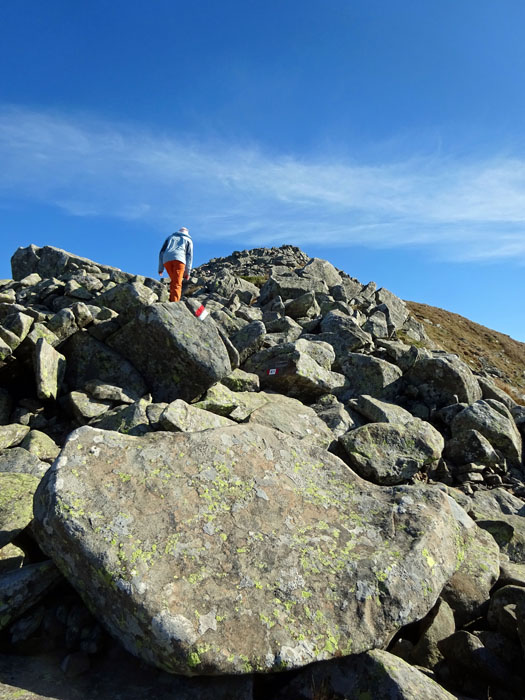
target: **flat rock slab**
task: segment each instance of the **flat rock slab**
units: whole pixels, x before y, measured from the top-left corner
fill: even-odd
[[[290,669],[315,661],[386,645],[399,627],[425,616],[456,567],[458,529],[444,493],[430,486],[381,488],[363,481],[338,458],[323,450],[263,426],[238,425],[197,433],[155,433],[136,438],[83,426],[71,434],[61,454],[44,479],[35,498],[35,534],[43,550],[50,555],[104,625],[134,654],[168,671],[192,676]]]

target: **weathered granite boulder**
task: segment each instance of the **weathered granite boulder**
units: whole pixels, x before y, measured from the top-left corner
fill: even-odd
[[[355,405],[355,410],[361,414],[371,422],[380,423],[380,422],[402,424],[407,424],[413,421],[414,417],[410,412],[395,404],[385,402],[371,396],[365,395],[360,395]]]
[[[61,402],[62,407],[81,425],[88,423],[92,419],[101,416],[113,406],[113,402],[108,400],[94,399],[85,392],[73,391],[62,397]]]
[[[365,394],[384,400],[392,400],[398,395],[402,372],[396,365],[375,357],[356,353],[348,353],[342,363],[342,371],[348,380],[349,387],[345,396],[349,398]]]
[[[363,477],[377,484],[388,485],[400,484],[410,478],[419,471],[429,468],[441,457],[444,441],[440,433],[430,424],[415,418],[411,423],[404,424],[386,423],[370,423],[341,436],[339,440],[347,454],[350,465]]]
[[[334,438],[337,438],[362,424],[361,422],[357,422],[355,414],[353,416],[347,411],[342,403],[338,401],[336,397],[330,394],[326,394],[320,398],[316,404],[312,404],[311,408],[315,411],[318,417],[326,424],[333,434]]]
[[[270,397],[278,398],[278,395],[270,395],[265,392],[236,391],[232,391],[220,382],[210,388],[201,400],[191,405],[201,409],[214,413],[221,416],[226,416],[237,422],[241,422],[247,419],[252,412],[267,402]]]
[[[88,382],[96,380],[122,388],[130,396],[137,400],[147,393],[148,389],[143,378],[132,363],[85,331],[74,334],[61,348],[61,352],[66,356],[67,363],[65,379],[71,390],[83,391]]]
[[[274,273],[263,286],[260,292],[259,303],[263,305],[269,302],[279,295],[282,299],[294,299],[308,292],[324,294],[328,294],[328,286],[322,279],[309,277],[304,278],[293,272],[282,274]]]
[[[396,656],[385,651],[377,649],[372,651],[326,663],[313,664],[301,672],[277,694],[276,700],[318,700],[322,698],[352,700],[455,700],[456,696],[451,694],[422,672]]]
[[[325,260],[318,258],[311,258],[308,262],[298,273],[303,278],[314,280],[323,280],[329,289],[342,284],[342,277],[331,263]]]
[[[0,426],[0,450],[19,445],[25,436],[29,431],[29,426],[18,423],[14,423],[12,424]]]
[[[152,433],[138,438],[83,427],[71,434],[58,460],[43,480],[36,496],[34,531],[39,542],[112,633],[134,654],[171,672],[204,675],[295,668],[319,660],[385,645],[399,627],[423,617],[436,601],[438,593],[453,572],[457,557],[457,526],[444,493],[430,487],[377,488],[361,480],[335,455],[262,426],[236,426],[199,433]]]
[[[457,402],[464,402],[470,404],[480,399],[482,394],[476,378],[472,373],[469,367],[455,355],[440,353],[429,357],[419,357],[405,375],[406,381],[417,389],[419,400],[426,404],[430,409],[438,409]]]
[[[438,643],[451,635],[455,632],[455,627],[454,614],[451,608],[446,601],[440,598],[432,610],[422,622],[422,628],[417,641],[411,653],[410,658],[411,662],[426,668],[433,669],[444,658],[438,647]]]
[[[142,309],[133,320],[108,339],[108,344],[133,363],[149,384],[155,402],[171,401],[179,398],[188,401],[198,398],[213,384],[232,372],[228,354],[212,319],[199,320],[183,303],[156,303]]]
[[[25,474],[29,474],[41,478],[49,467],[48,463],[44,462],[34,455],[22,447],[15,447],[13,448],[0,450],[0,472],[8,472]]]
[[[312,318],[318,316],[320,312],[320,308],[316,300],[314,292],[308,291],[295,299],[291,300],[285,304],[286,314],[288,316],[295,320],[303,318]]]
[[[66,368],[66,361],[65,357],[46,342],[44,338],[40,338],[36,344],[34,355],[34,367],[36,383],[36,389],[38,398],[43,400],[56,399],[63,380]]]
[[[502,488],[496,488],[489,491],[478,491],[472,496],[469,513],[479,526],[489,532],[494,538],[499,546],[501,551],[508,555],[512,562],[525,564],[525,503]]]
[[[0,472],[0,547],[10,543],[31,521],[33,517],[33,495],[39,483],[39,478],[29,474]]]
[[[58,455],[60,451],[60,447],[45,433],[35,429],[29,431],[22,441],[20,446],[39,459],[43,461],[53,461]]]
[[[275,400],[266,402],[260,407],[251,412],[247,421],[250,424],[264,425],[301,440],[306,440],[320,447],[327,449],[334,441],[334,435],[323,420],[319,417],[313,409],[292,398],[275,395]]]
[[[90,419],[90,425],[106,430],[110,430],[131,435],[142,435],[150,431],[150,425],[146,410],[148,403],[146,400],[140,400],[131,404],[127,404],[113,408],[105,412],[100,416]]]
[[[234,392],[255,392],[259,391],[260,385],[259,377],[255,374],[246,372],[237,367],[232,373],[222,378],[221,383]]]
[[[476,463],[489,466],[499,462],[500,458],[490,443],[481,433],[474,429],[468,429],[459,432],[457,436],[447,441],[445,446],[444,457],[458,465],[470,463]]]
[[[266,333],[266,328],[264,322],[255,320],[246,325],[229,338],[239,354],[239,364],[244,363],[247,358],[260,350],[263,344]]]
[[[326,369],[317,362],[313,357],[326,357],[324,349],[312,341],[301,339],[293,343],[286,343],[262,350],[248,358],[242,369],[258,374],[262,388],[282,393],[305,401],[312,400],[324,394],[331,393],[336,394],[345,387],[345,379],[343,375]]]
[[[234,425],[233,421],[223,416],[216,414],[193,405],[188,404],[182,400],[178,399],[170,403],[164,410],[160,416],[159,422],[163,430],[175,432],[192,432],[201,431],[224,426]]]
[[[476,430],[488,440],[492,446],[504,456],[510,466],[521,468],[522,464],[522,441],[521,436],[508,409],[498,401],[495,406],[487,400],[479,400],[458,413],[452,421],[451,426],[452,436],[456,437],[468,430]]]

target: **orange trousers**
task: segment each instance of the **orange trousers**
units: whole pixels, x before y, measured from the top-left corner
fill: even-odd
[[[165,262],[164,266],[170,278],[170,302],[178,302],[181,298],[183,278],[185,270],[185,263],[176,260]]]

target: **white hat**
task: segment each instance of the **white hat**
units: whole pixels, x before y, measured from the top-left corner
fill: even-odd
[[[184,233],[188,233],[189,232],[187,228],[185,227],[181,227],[178,232]]]

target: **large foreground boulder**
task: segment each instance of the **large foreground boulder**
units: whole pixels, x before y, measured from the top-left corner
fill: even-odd
[[[425,616],[457,566],[458,528],[445,494],[436,488],[423,486],[381,488],[363,481],[338,458],[319,448],[263,426],[237,425],[195,433],[161,433],[135,437],[83,427],[71,434],[58,460],[45,476],[36,495],[34,531],[39,542],[109,630],[134,654],[173,673],[208,675],[297,668],[311,662],[385,646],[400,627]]]
[[[133,363],[146,379],[152,392],[154,401],[161,402],[170,402],[176,399],[191,401],[203,394],[208,388],[231,372],[230,360],[225,346],[212,319],[208,318],[200,322],[183,303],[156,303],[142,309],[137,316],[109,339],[108,344]]]

